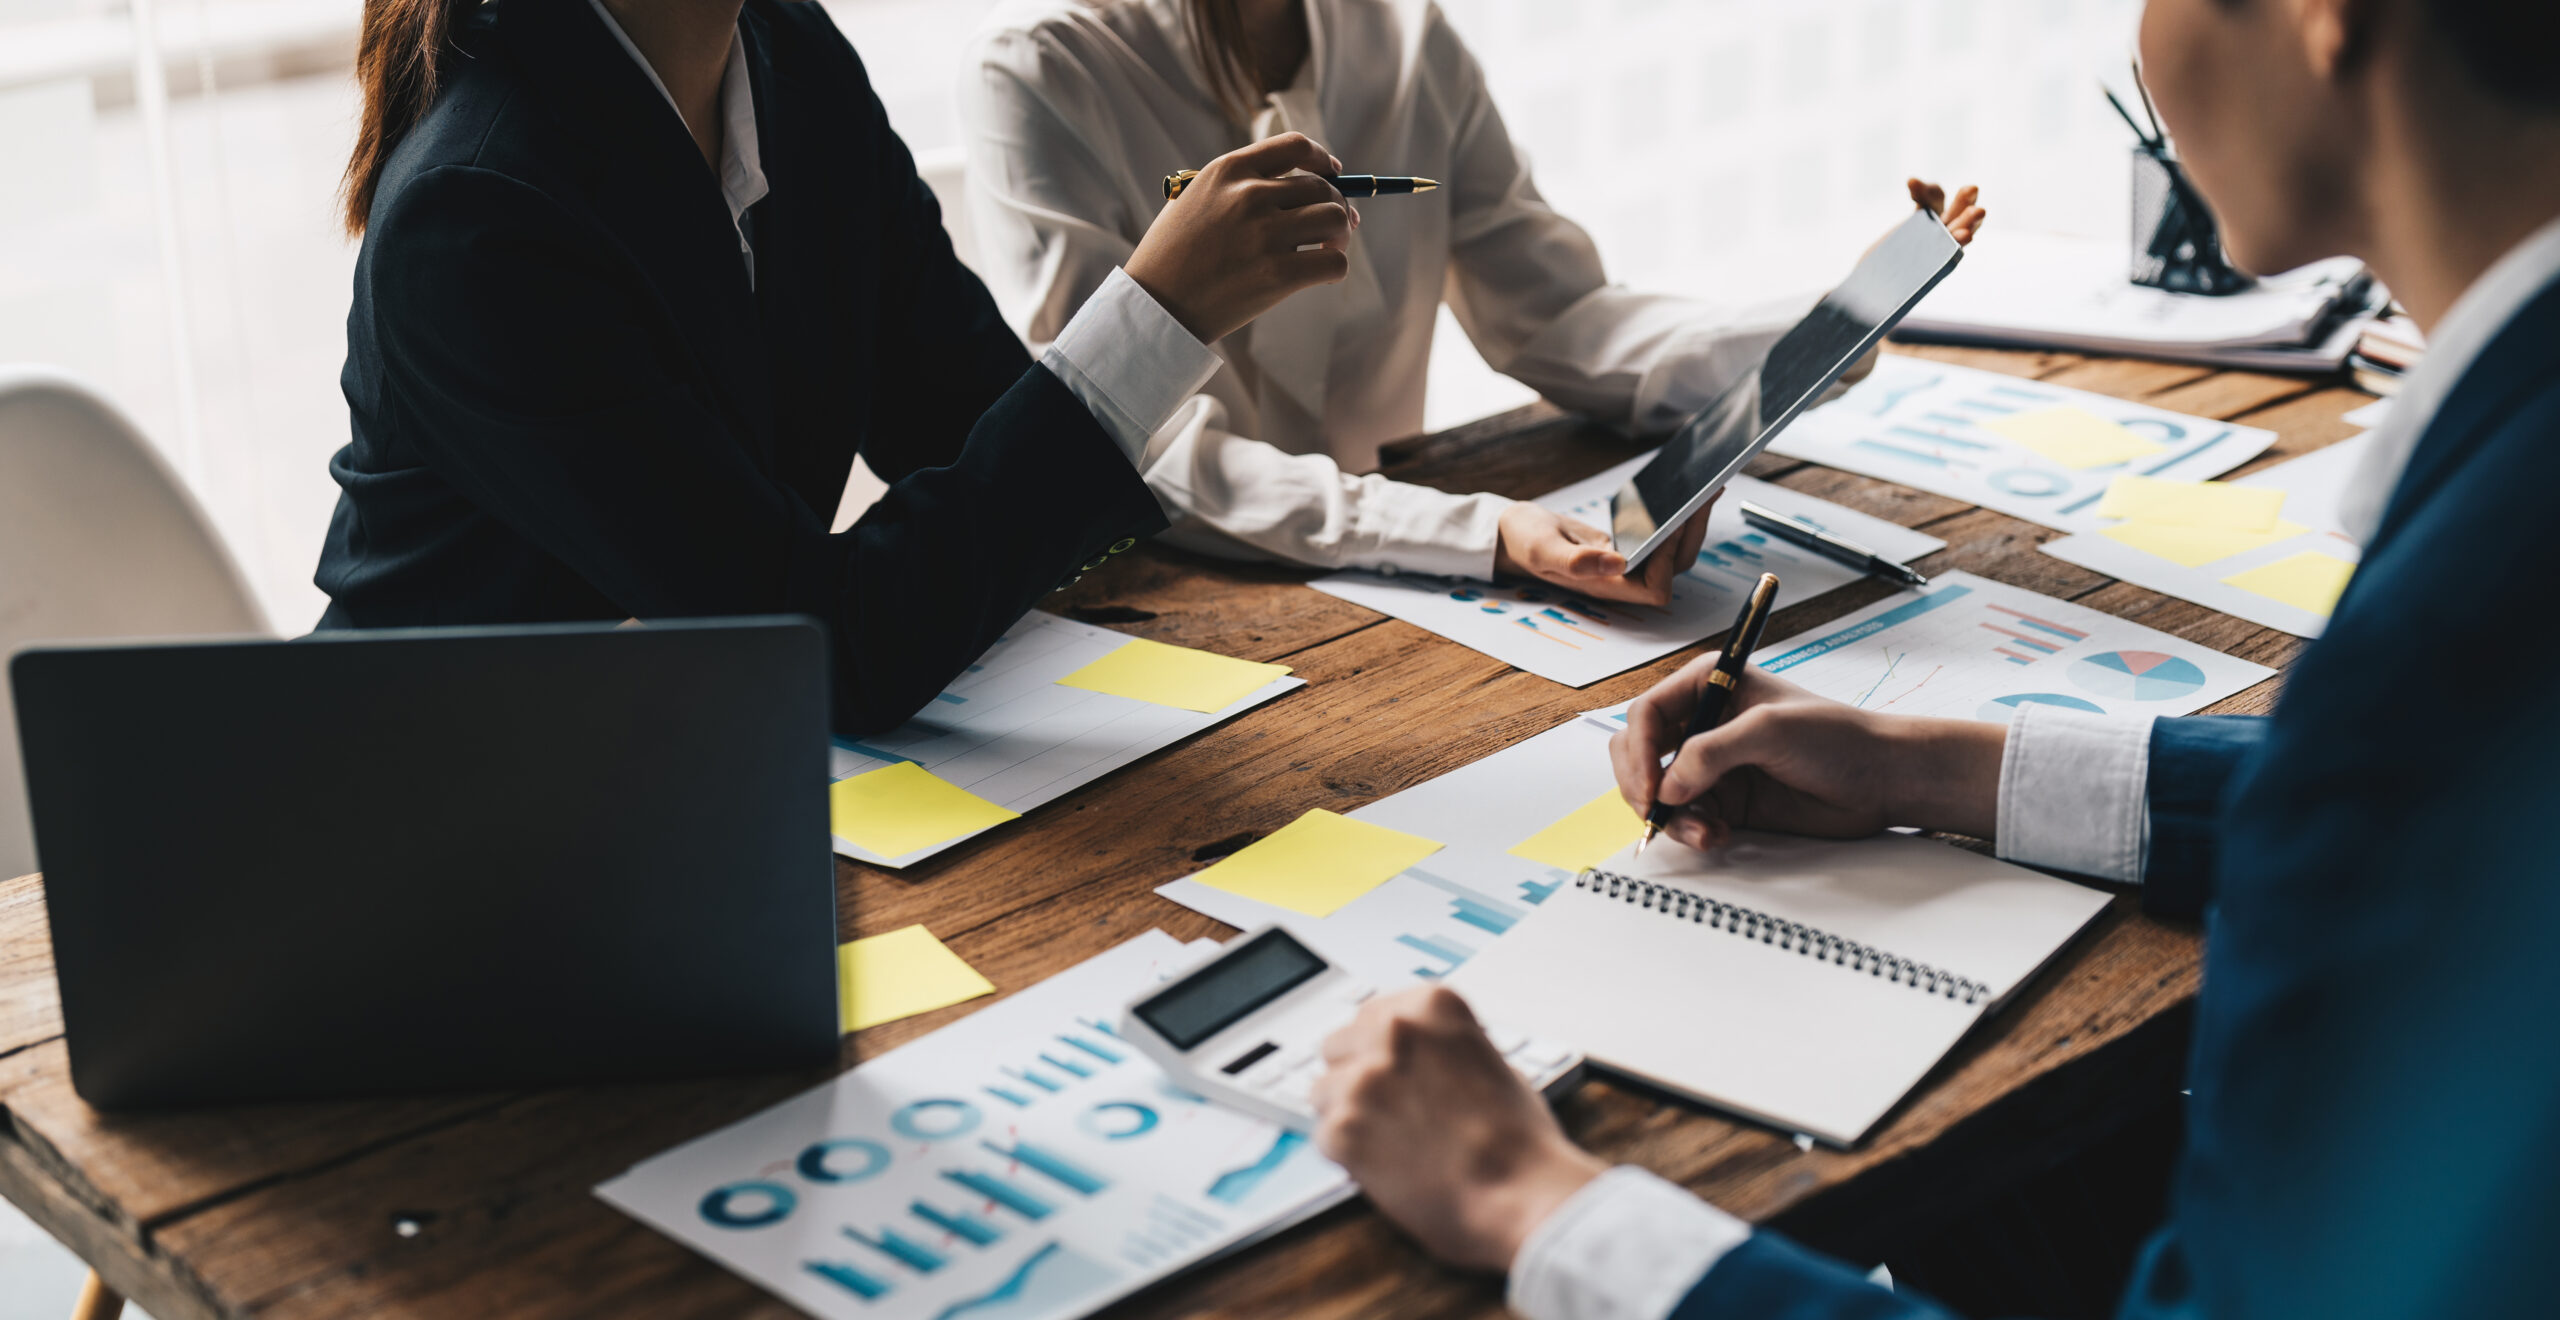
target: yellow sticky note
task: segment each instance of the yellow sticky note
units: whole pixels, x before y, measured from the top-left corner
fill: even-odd
[[[841,944],[838,949],[840,1012],[844,1031],[851,1032],[992,993],[996,988],[920,924]]]
[[[2165,447],[2116,423],[2076,407],[2064,405],[1995,418],[1979,425],[2071,469],[2083,469],[2123,462],[2160,451]]]
[[[2222,582],[2323,617],[2329,616],[2357,566],[2347,561],[2315,551],[2306,551],[2224,578]]]
[[[1577,873],[1595,865],[1634,841],[1642,834],[1643,820],[1614,789],[1604,793],[1508,850],[1511,855]]]
[[[832,783],[830,794],[832,833],[885,858],[894,859],[978,830],[1018,818],[1018,814],[979,797],[936,776],[915,762],[901,762]]]
[[[1327,916],[1445,845],[1438,842],[1317,809],[1200,872],[1195,879],[1210,887],[1315,917]]]
[[[1249,662],[1205,651],[1135,638],[1107,655],[1056,681],[1059,685],[1100,692],[1202,712],[1220,711],[1291,672],[1287,666]]]
[[[2260,532],[2130,520],[2101,530],[2101,534],[2119,542],[2186,567],[2197,567],[2307,534],[2308,527],[2279,519],[2273,526]]]
[[[2132,474],[2114,476],[2096,510],[2099,516],[2158,523],[2246,531],[2263,531],[2276,525],[2286,495],[2281,489],[2239,486],[2211,481],[2168,481]]]

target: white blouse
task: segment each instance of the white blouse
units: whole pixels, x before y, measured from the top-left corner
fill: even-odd
[[[1166,539],[1213,554],[1490,577],[1503,498],[1452,494],[1371,476],[1382,442],[1419,433],[1435,315],[1444,297],[1484,360],[1564,406],[1639,432],[1664,431],[1758,361],[1802,308],[1749,310],[1609,286],[1591,238],[1541,199],[1465,45],[1428,0],[1306,0],[1311,52],[1294,86],[1270,95],[1247,133],[1221,112],[1185,29],[1182,0],[1012,0],[975,37],[960,92],[982,274],[1013,327],[1038,350],[1133,251],[1163,204],[1162,178],[1279,131],[1304,131],[1356,172],[1423,175],[1443,182],[1434,193],[1363,201],[1345,282],[1302,292],[1215,346],[1225,365],[1150,441],[1145,477],[1176,524]]]

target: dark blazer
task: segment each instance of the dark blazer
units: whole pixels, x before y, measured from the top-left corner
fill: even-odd
[[[833,641],[836,725],[849,733],[890,726],[917,710],[1047,592],[1164,525],[1162,512],[1114,441],[1051,372],[1032,363],[979,281],[954,259],[936,204],[868,86],[862,64],[818,4],[748,0],[741,21],[769,196],[749,211],[757,272],[752,289],[716,178],[664,99],[583,0],[494,0],[466,21],[433,108],[392,154],[379,185],[355,276],[344,384],[354,437],[330,464],[342,491],[315,580],[332,598],[324,629],[798,612],[826,621]],[[845,535],[827,531],[857,451],[891,488]]]
[[[2549,506],[2560,483],[2560,283],[2519,311],[2463,377],[2425,432],[2326,634],[2302,653],[2273,717],[2162,720],[2152,740],[2148,787],[2152,835],[2143,899],[2158,912],[2206,916],[2207,955],[2190,1065],[2187,1135],[2169,1220],[2147,1247],[2120,1311],[2124,1317],[2471,1317],[2551,1313],[2560,1226],[2560,833],[2560,630],[2551,617],[2560,553]],[[1686,1319],[1942,1315],[1770,1234],[1759,1234],[1713,1267],[1675,1314]]]

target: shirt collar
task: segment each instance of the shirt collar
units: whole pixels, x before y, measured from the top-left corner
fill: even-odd
[[[754,253],[743,222],[746,211],[769,193],[769,184],[761,166],[760,142],[754,110],[751,77],[741,35],[733,28],[721,89],[720,108],[723,130],[722,154],[718,174],[722,196],[739,236],[741,251],[752,284],[754,276]],[[611,35],[647,77],[682,123],[682,114],[658,74],[601,0],[588,1]]]
[[[2386,506],[2427,426],[2475,361],[2526,303],[2560,276],[2560,218],[2554,218],[2507,252],[2464,291],[2430,334],[2422,360],[2409,372],[2340,501],[2340,531],[2359,544],[2367,543],[2378,529]]]

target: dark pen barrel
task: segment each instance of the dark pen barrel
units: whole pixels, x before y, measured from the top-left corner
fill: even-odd
[[[1406,176],[1383,176],[1359,174],[1333,175],[1332,182],[1345,198],[1365,198],[1377,196],[1405,195],[1434,190],[1439,186],[1436,180]]]

